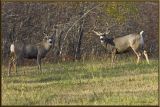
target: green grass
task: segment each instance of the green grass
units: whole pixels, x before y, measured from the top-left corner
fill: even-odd
[[[151,63],[149,65],[143,60],[138,66],[132,58],[129,59],[121,60],[117,61],[113,68],[110,66],[109,61],[102,60],[98,60],[81,62],[66,62],[54,64],[43,64],[42,68],[43,72],[41,73],[38,71],[36,66],[29,67],[27,66],[18,68],[18,74],[12,73],[12,76],[8,77],[7,74],[7,68],[3,66],[2,69],[2,105],[69,105],[129,105],[158,105],[158,60],[151,60]]]

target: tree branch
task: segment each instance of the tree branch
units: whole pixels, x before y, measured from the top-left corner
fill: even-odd
[[[99,6],[100,6],[100,4],[92,8],[82,15],[79,19],[75,21],[71,27],[70,27],[66,33],[66,34],[63,41],[64,41],[65,41],[70,30],[83,18],[91,11]],[[63,48],[64,42],[63,42],[60,50],[60,54],[62,54],[62,50]],[[102,5],[102,4],[101,3],[101,5]]]

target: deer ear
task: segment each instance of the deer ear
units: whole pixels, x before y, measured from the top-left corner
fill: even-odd
[[[49,36],[44,32],[43,31],[44,38],[47,37]]]
[[[110,33],[110,30],[108,30],[103,34],[107,34],[106,35]]]

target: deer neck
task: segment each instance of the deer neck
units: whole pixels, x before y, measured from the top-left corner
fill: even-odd
[[[114,38],[106,38],[106,45],[110,45],[115,46]]]
[[[114,39],[112,38],[105,38],[105,41],[100,43],[105,47],[107,47],[109,45],[114,45],[112,46],[116,45],[114,43]]]

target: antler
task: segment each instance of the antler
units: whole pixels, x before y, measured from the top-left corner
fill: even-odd
[[[109,34],[110,33],[109,26],[108,22],[106,22],[107,28],[105,34]]]
[[[103,33],[97,32],[93,30],[92,30],[95,34],[99,36],[103,35]]]
[[[93,30],[92,30],[95,34],[99,36],[103,35],[103,33],[97,32]],[[95,29],[97,27],[94,25],[93,29]]]
[[[111,31],[107,29],[107,32],[106,30],[105,34],[109,34],[110,32]]]
[[[92,30],[96,35],[100,36],[104,34],[109,34],[110,33],[109,26],[108,22],[106,22],[107,29],[106,30],[104,33],[99,32]],[[95,29],[97,27],[94,25],[93,29]]]

